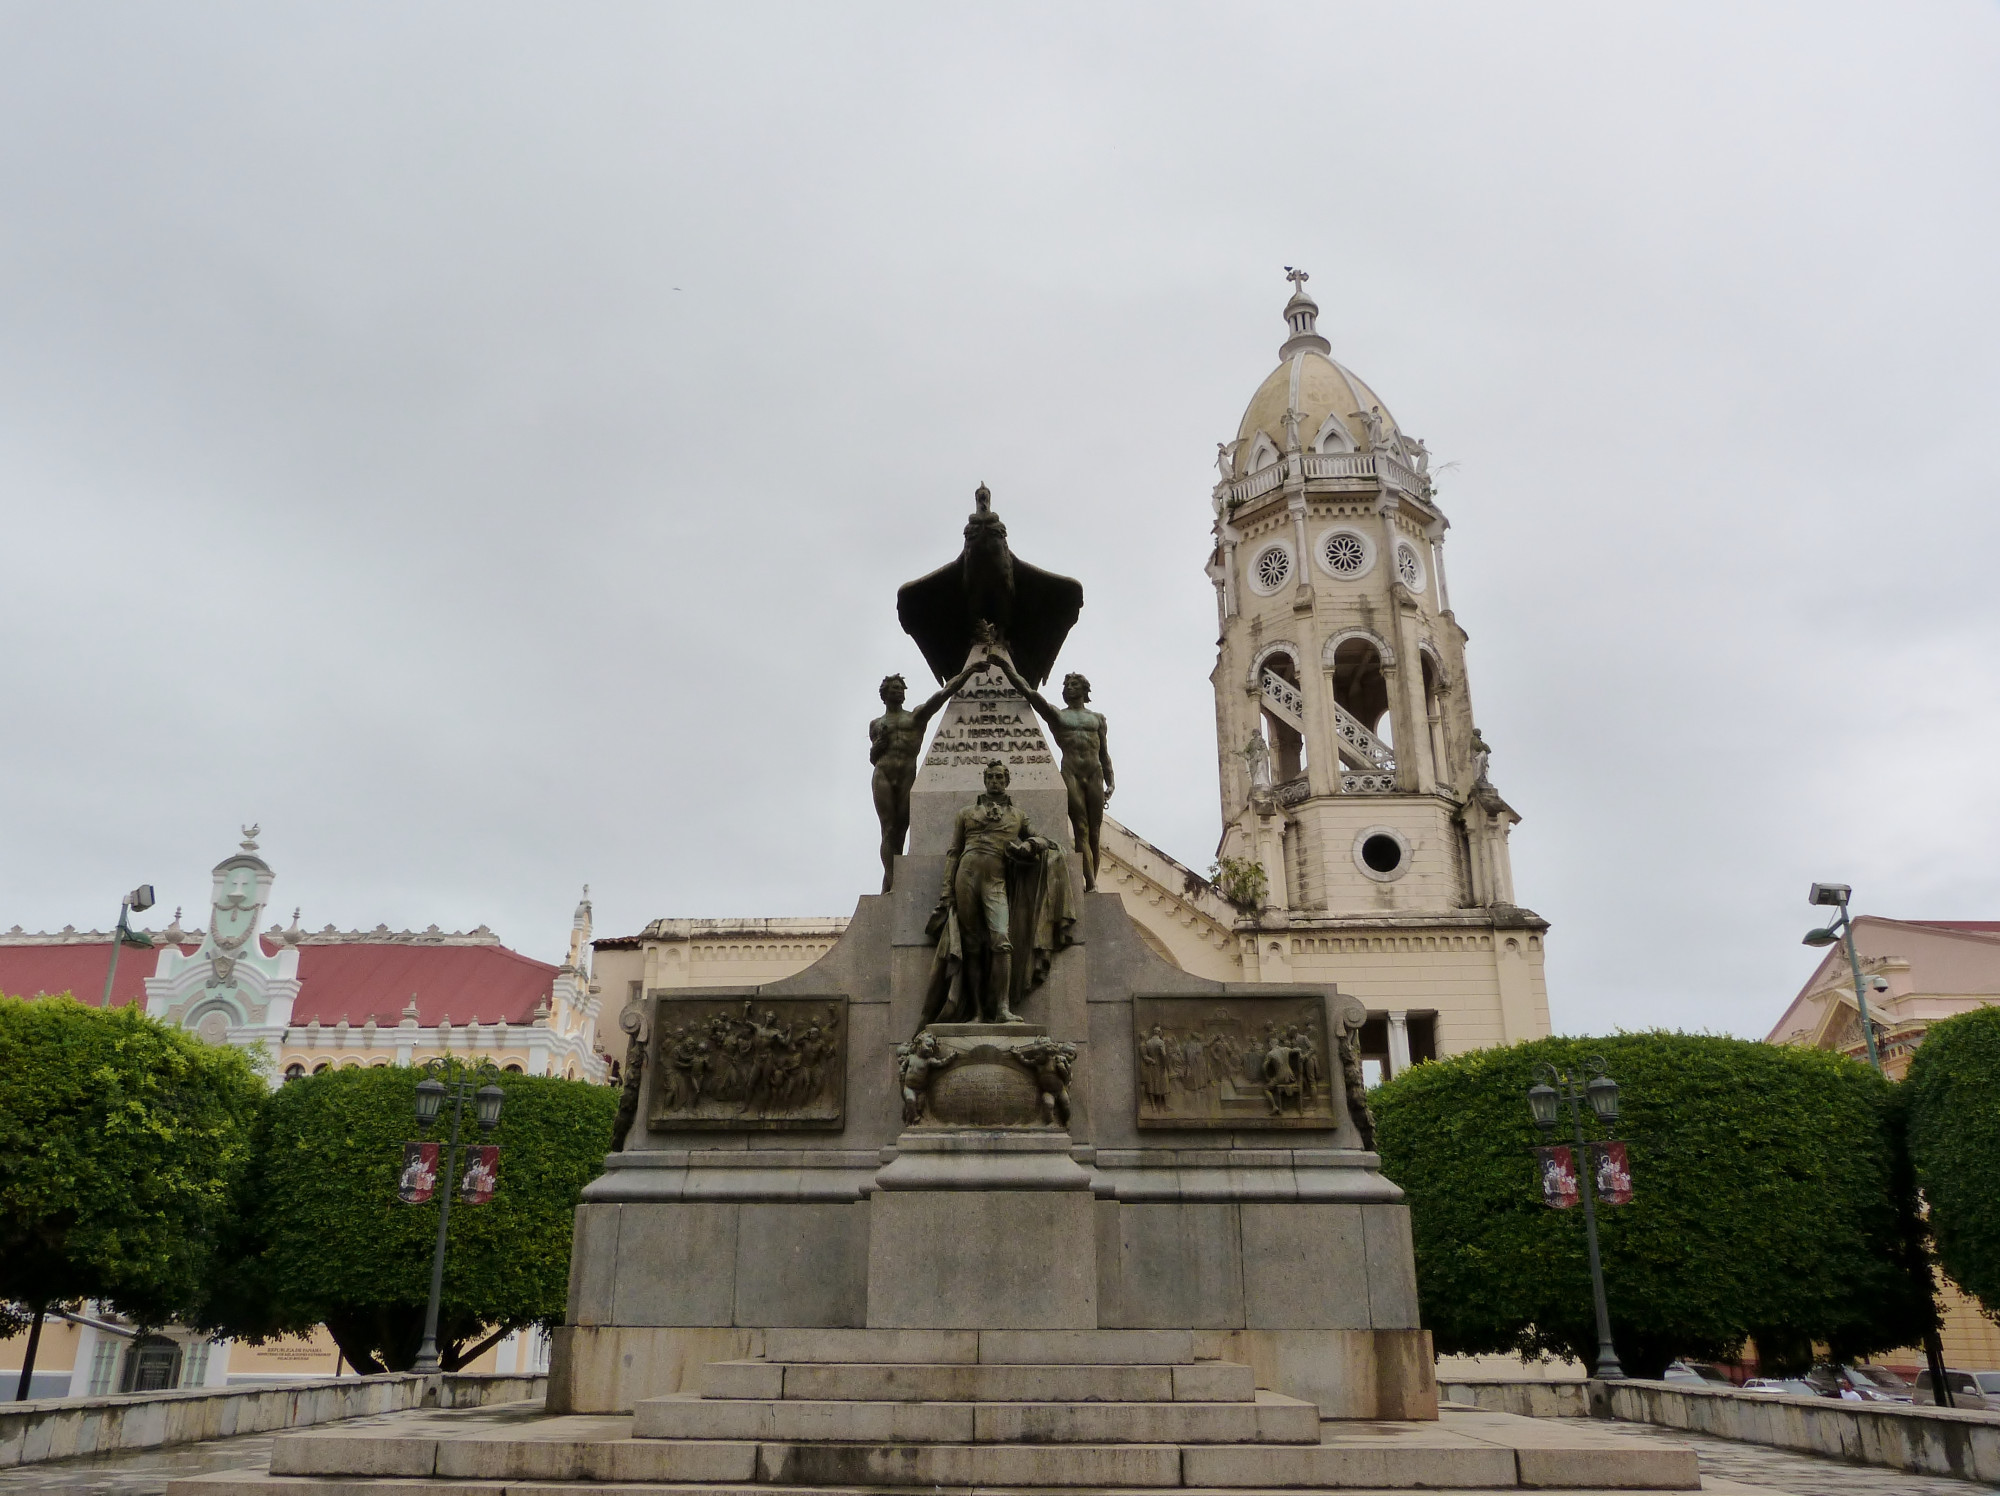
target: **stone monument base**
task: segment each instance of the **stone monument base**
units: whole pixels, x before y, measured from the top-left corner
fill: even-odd
[[[1185,1330],[764,1330],[760,1354],[718,1358],[702,1366],[685,1392],[642,1399],[628,1418],[537,1416],[524,1407],[388,1415],[364,1428],[318,1430],[279,1437],[268,1474],[241,1471],[175,1483],[168,1496],[280,1496],[317,1489],[357,1493],[606,1489],[638,1496],[669,1490],[908,1492],[923,1490],[1104,1493],[1150,1490],[1694,1490],[1702,1484],[1694,1450],[1667,1440],[1610,1433],[1581,1420],[1540,1421],[1472,1410],[1450,1412],[1442,1421],[1327,1425],[1312,1401],[1263,1390],[1253,1365],[1205,1356],[1201,1336]]]
[[[867,1310],[868,1327],[903,1329],[1095,1329],[1098,1325],[1091,1174],[1073,1158],[1069,1133],[1053,1130],[909,1129],[874,1180],[870,1229]]]

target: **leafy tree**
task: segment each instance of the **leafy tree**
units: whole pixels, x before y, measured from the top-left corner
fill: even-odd
[[[2000,1318],[2000,1191],[1994,1184],[2000,1177],[2000,1007],[1985,1007],[1931,1026],[1913,1058],[1905,1082],[1909,1105],[1909,1144],[1916,1175],[1926,1200],[1939,1263],[1953,1280],[1978,1299],[1991,1317]]]
[[[233,1268],[208,1308],[206,1323],[252,1341],[305,1332],[324,1322],[349,1362],[364,1372],[409,1369],[420,1346],[444,1178],[432,1203],[412,1208],[396,1198],[405,1142],[417,1137],[413,1098],[421,1072],[408,1066],[334,1070],[287,1083],[266,1104],[243,1188],[242,1231]],[[506,1073],[501,1121],[491,1137],[480,1135],[468,1103],[461,1137],[501,1147],[499,1189],[486,1206],[452,1205],[439,1327],[440,1360],[454,1371],[506,1334],[535,1323],[558,1324],[564,1314],[574,1211],[581,1188],[601,1169],[619,1096],[615,1088]],[[441,1142],[448,1135],[449,1105],[430,1133]]]
[[[129,1007],[102,1012],[64,996],[32,1000],[0,998],[0,1298],[25,1306],[36,1322],[48,1308],[88,1298],[107,1301],[142,1324],[162,1324],[187,1312],[200,1300],[230,1213],[232,1186],[247,1156],[252,1120],[265,1092],[245,1053],[211,1045]]]
[[[1622,1090],[1618,1135],[1629,1145],[1635,1192],[1631,1204],[1597,1211],[1614,1341],[1628,1374],[1657,1377],[1675,1357],[1729,1357],[1751,1336],[1768,1366],[1803,1369],[1817,1340],[1842,1358],[1918,1341],[1935,1312],[1911,1271],[1916,1244],[1908,1172],[1900,1166],[1891,1086],[1863,1065],[1830,1053],[1709,1036],[1654,1032],[1591,1040],[1547,1039],[1415,1066],[1372,1094],[1385,1172],[1409,1193],[1423,1319],[1441,1352],[1555,1354],[1593,1363],[1596,1341],[1582,1208],[1558,1211],[1543,1206],[1533,1147],[1541,1141],[1524,1098],[1540,1062],[1569,1067],[1599,1055]],[[1565,1122],[1557,1143],[1574,1139]]]

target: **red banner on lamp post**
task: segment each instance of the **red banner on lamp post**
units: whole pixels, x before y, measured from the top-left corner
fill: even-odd
[[[467,1205],[483,1205],[491,1200],[497,1187],[497,1171],[500,1148],[496,1145],[475,1145],[467,1149],[465,1171],[459,1187],[461,1202]]]
[[[1595,1187],[1600,1203],[1614,1206],[1629,1203],[1633,1197],[1633,1187],[1626,1144],[1622,1142],[1606,1142],[1595,1145]]]
[[[1567,1145],[1538,1147],[1535,1151],[1538,1158],[1545,1205],[1555,1209],[1571,1208],[1579,1203],[1579,1185],[1573,1149]]]
[[[398,1197],[401,1202],[412,1205],[426,1203],[433,1197],[438,1169],[440,1144],[433,1142],[408,1142],[405,1146],[405,1160],[399,1183]]]

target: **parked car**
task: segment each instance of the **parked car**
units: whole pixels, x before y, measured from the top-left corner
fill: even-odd
[[[1819,1396],[1819,1392],[1812,1384],[1801,1378],[1755,1378],[1745,1381],[1741,1391],[1777,1395]]]
[[[1663,1374],[1663,1380],[1734,1386],[1732,1380],[1718,1368],[1710,1364],[1684,1361],[1674,1361]]]
[[[1818,1395],[1850,1401],[1910,1403],[1914,1394],[1908,1389],[1892,1388],[1862,1368],[1837,1366],[1821,1363],[1814,1366],[1805,1378]]]
[[[1913,1392],[1900,1376],[1882,1369],[1854,1366],[1841,1369],[1841,1374],[1847,1384],[1860,1394],[1862,1400],[1867,1401],[1912,1404]]]
[[[2000,1372],[1987,1371],[1975,1372],[1948,1368],[1946,1373],[1955,1409],[1976,1411],[2000,1409]],[[1926,1406],[1935,1405],[1931,1375],[1928,1369],[1919,1372],[1911,1390],[1914,1404]]]

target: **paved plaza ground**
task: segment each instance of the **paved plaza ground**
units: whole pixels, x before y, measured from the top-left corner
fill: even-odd
[[[1698,1450],[1706,1491],[1744,1496],[1966,1496],[2000,1489],[1982,1483],[1913,1475],[1640,1424],[1598,1422],[1592,1427],[1633,1437],[1689,1444]],[[69,1496],[159,1496],[174,1477],[240,1470],[262,1472],[268,1467],[274,1435],[262,1434],[133,1454],[43,1463],[0,1471],[0,1494],[46,1492]],[[364,1419],[337,1425],[342,1428],[364,1427],[378,1420]]]

